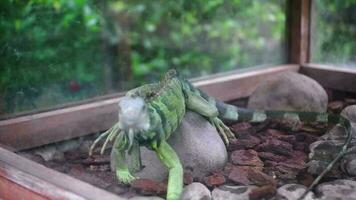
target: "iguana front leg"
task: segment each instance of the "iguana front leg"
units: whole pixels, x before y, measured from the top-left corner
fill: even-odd
[[[234,135],[228,127],[217,117],[219,113],[215,105],[211,105],[210,103],[200,96],[194,93],[190,92],[186,92],[186,102],[187,108],[200,114],[203,116],[208,117],[212,125],[216,128],[226,144],[227,145],[229,145],[229,139],[235,139]]]
[[[115,157],[116,167],[116,176],[119,180],[120,181],[125,184],[131,183],[132,181],[136,179],[131,173],[126,163],[126,158],[125,153],[126,155],[126,149],[128,146],[128,142],[129,142],[126,137],[125,134],[120,134],[116,139],[114,143],[113,148],[112,150]]]
[[[177,155],[170,145],[165,141],[164,142],[163,140],[159,146],[155,145],[154,149],[160,161],[168,168],[169,172],[168,184],[167,193],[167,200],[179,200],[182,192],[183,184],[183,168],[181,163]]]

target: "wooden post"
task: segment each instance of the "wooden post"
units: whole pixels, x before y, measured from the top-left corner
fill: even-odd
[[[289,41],[288,40],[289,46],[289,63],[298,64],[303,64],[309,62],[310,54],[310,28],[311,4],[311,0],[290,0],[288,4],[287,13],[288,17],[287,18],[287,22]]]

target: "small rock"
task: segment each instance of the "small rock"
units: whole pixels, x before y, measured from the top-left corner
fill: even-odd
[[[135,189],[139,194],[146,195],[164,195],[166,192],[167,188],[165,184],[153,181],[149,179],[137,179],[132,182],[131,187]]]
[[[341,112],[341,116],[342,115],[348,119],[353,122],[356,122],[356,105],[350,105],[352,106],[348,106]]]
[[[202,184],[198,182],[195,182],[187,186],[183,189],[183,192],[181,198],[183,200],[211,200],[211,194],[209,190]]]
[[[207,186],[210,187],[214,187],[219,186],[225,183],[226,181],[224,176],[222,172],[217,172],[212,175],[207,177],[205,177],[204,181]]]
[[[297,73],[291,72],[287,72],[276,75],[269,79],[265,81],[260,82],[256,90],[252,94],[249,99],[248,108],[260,109],[273,110],[283,110],[306,111],[325,112],[327,108],[328,98],[327,94],[321,85],[314,80],[304,75]]]
[[[84,154],[86,154],[87,155],[91,146],[93,142],[94,141],[89,140],[85,140],[85,142],[84,140],[78,148],[79,153]]]
[[[304,185],[296,184],[286,184],[277,189],[276,200],[298,200],[299,196],[300,198],[306,190],[307,189]],[[304,199],[305,200],[310,200],[314,199],[314,194],[311,192],[309,192]]]
[[[342,144],[343,146],[344,141],[330,140],[326,141],[317,141],[311,144],[309,147],[310,150],[309,157],[310,160],[327,161],[331,161],[340,151]]]
[[[266,141],[259,145],[258,144],[257,150],[260,151],[270,152],[274,153],[288,156],[293,154],[293,149],[291,144],[287,142],[276,139],[273,139],[269,138],[271,139],[266,139]]]
[[[341,165],[341,170],[345,173],[351,176],[356,176],[356,154],[345,155],[341,162],[340,167]]]
[[[285,156],[277,155],[273,153],[269,152],[258,152],[258,156],[263,160],[267,160],[276,162],[280,162],[285,160],[288,158]]]
[[[55,158],[55,154],[60,153],[56,150],[56,146],[52,144],[53,145],[48,145],[41,147],[39,147],[34,150],[34,154],[37,155],[41,156],[42,157],[44,161],[50,161],[54,159]]]
[[[212,200],[248,200],[249,198],[249,194],[250,194],[252,189],[257,188],[256,186],[229,186],[225,185],[214,189],[212,192]]]
[[[76,150],[81,144],[83,140],[83,137],[78,137],[80,138],[69,139],[71,140],[66,140],[55,143],[56,147],[57,150],[64,153],[65,152],[67,152],[72,150]]]
[[[330,161],[310,160],[307,165],[308,166],[308,170],[307,170],[309,174],[318,175],[330,164]],[[341,175],[339,169],[339,165],[337,164],[332,168],[333,169],[324,176],[328,177],[339,178]]]
[[[321,195],[320,199],[339,199],[356,200],[356,181],[341,179],[334,181],[320,184],[316,189],[316,192],[320,197]]]
[[[228,148],[229,148],[230,151],[246,149],[250,149],[253,148],[257,145],[261,143],[261,141],[260,139],[256,137],[251,135],[252,134],[239,134],[238,137],[238,139],[231,142]]]
[[[237,123],[231,126],[232,131],[237,134],[239,135],[242,134],[248,134],[252,132],[253,131],[252,126],[251,124],[246,122],[241,122],[243,123]]]
[[[275,185],[267,185],[265,186],[264,186],[252,189],[252,190],[249,195],[249,198],[252,200],[268,199],[272,197],[275,193],[276,192],[276,188]]]
[[[231,162],[236,165],[245,166],[251,166],[262,167],[263,165],[263,163],[258,156],[258,153],[255,151],[251,149],[247,150],[237,150],[231,153]]]
[[[345,140],[346,136],[346,132],[344,128],[345,127],[343,127],[339,125],[336,125],[330,129],[327,133],[322,136],[321,135],[321,139],[326,140]]]
[[[275,185],[276,183],[274,179],[270,176],[266,174],[255,168],[251,167],[243,166],[245,167],[239,166],[235,166],[230,172],[227,178],[235,183],[245,185],[250,185],[252,184],[261,186],[264,185]]]
[[[268,167],[272,169],[272,170],[278,178],[286,180],[286,179],[291,180],[296,179],[297,176],[300,170],[304,169],[306,166],[305,161],[307,157],[305,153],[296,151],[294,155],[292,157],[281,162],[266,161],[265,164]]]

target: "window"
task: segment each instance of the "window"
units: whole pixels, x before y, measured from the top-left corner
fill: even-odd
[[[203,1],[153,1],[121,0],[117,1],[67,0],[5,0],[0,3],[1,7],[0,24],[0,65],[0,115],[48,108],[125,90],[144,83],[155,81],[170,68],[177,68],[179,72],[187,77],[197,77],[230,70],[260,65],[274,65],[286,62],[286,13],[286,1],[244,1],[240,0],[228,1],[219,0]]]
[[[311,40],[311,62],[316,63],[337,65],[340,66],[356,66],[356,1],[320,0],[315,0],[313,6]]]

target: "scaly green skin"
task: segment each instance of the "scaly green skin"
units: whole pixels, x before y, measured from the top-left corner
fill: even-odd
[[[231,122],[243,121],[248,122],[262,122],[268,119],[288,120],[292,120],[296,125],[301,122],[339,123],[346,128],[348,135],[342,150],[338,155],[330,164],[316,179],[301,198],[303,198],[320,180],[345,153],[351,139],[350,128],[350,122],[346,119],[337,115],[331,115],[324,113],[302,112],[270,111],[263,111],[251,110],[240,108],[220,102],[191,85],[188,81],[177,76],[175,71],[169,71],[161,82],[153,84],[148,84],[132,90],[127,93],[126,96],[133,99],[139,97],[143,99],[144,103],[143,112],[139,116],[147,114],[148,124],[147,129],[137,128],[138,124],[123,128],[121,122],[119,109],[119,122],[97,139],[91,147],[90,154],[99,140],[107,136],[101,152],[103,152],[107,143],[115,139],[114,145],[112,150],[116,158],[116,174],[118,179],[124,183],[130,183],[136,178],[130,174],[141,169],[139,146],[143,145],[155,151],[160,161],[169,169],[169,173],[167,199],[172,200],[180,199],[183,185],[183,169],[179,159],[175,152],[166,141],[179,125],[183,118],[187,109],[195,112],[207,118],[216,128],[226,144],[228,145],[230,139],[234,139],[234,136],[229,129],[220,119]],[[128,151],[133,161],[133,165],[130,170],[126,163],[125,155]],[[121,117],[129,114],[121,114]]]

